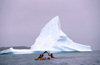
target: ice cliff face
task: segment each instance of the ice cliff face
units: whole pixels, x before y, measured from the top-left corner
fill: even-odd
[[[46,24],[41,31],[39,36],[37,38],[35,42],[31,47],[31,50],[36,51],[92,51],[91,47],[89,46],[84,45],[80,44],[74,42],[67,36],[66,35],[61,29],[60,20],[59,22],[59,17],[58,16],[54,17],[51,21],[48,21],[50,22]]]

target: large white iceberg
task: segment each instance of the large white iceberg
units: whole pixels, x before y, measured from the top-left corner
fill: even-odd
[[[58,16],[54,17],[51,21],[48,21],[50,22],[46,24],[41,31],[40,34],[37,38],[35,42],[31,47],[32,50],[37,51],[46,51],[44,50],[51,51],[91,51],[91,47],[89,46],[84,45],[73,42],[61,29],[60,20],[59,22],[59,17]]]
[[[77,51],[92,51],[91,46],[84,45],[77,43],[73,42],[61,29],[60,20],[59,22],[59,17],[57,16],[55,17],[45,25],[41,31],[39,36],[37,38],[35,42],[31,47],[30,49],[22,49],[20,50],[11,48],[6,50],[1,51],[1,53],[6,53],[11,52],[15,54],[21,54],[34,53],[36,51],[44,51],[57,52],[67,51],[66,52],[72,51],[70,52]]]

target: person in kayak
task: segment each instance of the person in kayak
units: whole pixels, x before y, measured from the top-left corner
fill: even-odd
[[[50,54],[46,51],[43,52],[43,53],[39,55],[39,57],[34,60],[42,60],[51,59],[47,56],[50,56],[47,54]]]
[[[45,60],[47,59],[42,57],[45,55],[41,54],[40,54],[38,58],[34,59],[35,60]]]
[[[53,54],[52,53],[48,55],[52,58],[55,58]]]
[[[43,58],[44,55],[43,54],[39,54],[41,55],[37,58]]]

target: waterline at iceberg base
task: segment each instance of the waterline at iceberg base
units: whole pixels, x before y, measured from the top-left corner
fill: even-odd
[[[40,52],[47,51],[54,53],[63,52],[78,52],[76,51],[83,52],[92,51],[91,46],[85,45],[84,45],[77,43],[74,42],[62,31],[60,22],[59,17],[60,16],[57,16],[55,17],[46,24],[41,31],[39,36],[36,38],[35,42],[31,47],[30,49],[16,49],[10,48],[6,50],[0,51],[0,54],[8,53],[19,54],[27,54],[36,53]]]

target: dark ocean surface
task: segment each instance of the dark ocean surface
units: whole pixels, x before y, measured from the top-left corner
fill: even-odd
[[[54,54],[55,58],[50,60],[37,60],[39,61],[33,60],[38,57],[40,53],[26,54],[6,54],[0,55],[0,65],[100,65],[100,51],[93,51],[91,52],[75,52],[71,53],[73,52],[69,53],[56,53]]]

